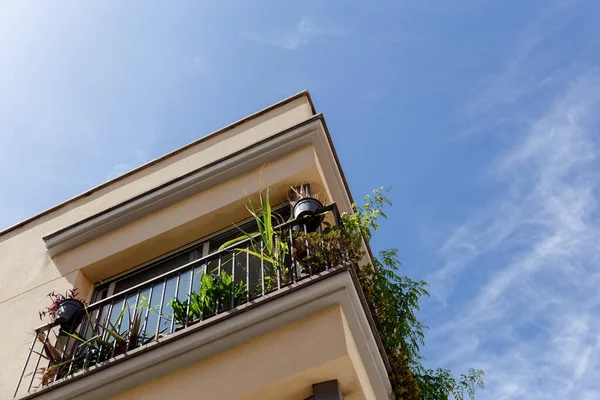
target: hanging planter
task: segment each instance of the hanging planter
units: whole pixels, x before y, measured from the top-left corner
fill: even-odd
[[[324,218],[324,214],[319,214],[319,211],[324,205],[317,199],[310,197],[306,197],[297,201],[293,208],[293,218],[305,226],[308,232],[315,232],[321,224]]]
[[[83,300],[79,298],[76,290],[69,290],[64,294],[57,294],[53,292],[48,295],[51,298],[52,302],[51,306],[47,307],[45,311],[39,311],[40,319],[42,319],[46,316],[49,316],[53,322],[58,322],[61,326],[61,330],[72,334],[77,328],[83,318],[84,314],[85,304]]]
[[[318,229],[324,218],[324,215],[319,215],[319,211],[324,205],[317,199],[318,194],[313,195],[311,189],[310,184],[303,184],[295,187],[293,185],[288,198],[293,207],[292,212],[293,218],[301,224],[295,225],[301,230],[306,229],[307,232],[314,232]]]
[[[82,302],[76,299],[72,298],[67,298],[61,302],[56,313],[56,321],[64,323],[70,321],[84,310],[85,306]]]
[[[74,333],[81,322],[84,316],[84,312],[85,306],[81,301],[74,299],[66,299],[61,303],[57,312],[57,317],[56,321],[61,322],[61,331],[63,331],[71,334]]]

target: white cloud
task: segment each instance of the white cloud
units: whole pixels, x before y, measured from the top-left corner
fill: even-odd
[[[446,354],[445,362],[462,369],[472,364],[486,370],[487,386],[481,397],[491,399],[567,399],[600,398],[600,383],[596,378],[600,373],[600,249],[600,222],[597,211],[600,167],[598,163],[596,133],[599,128],[597,111],[600,106],[600,73],[591,71],[574,80],[541,116],[534,118],[512,148],[503,152],[492,162],[489,174],[502,189],[502,196],[459,226],[440,248],[441,268],[429,277],[434,294],[443,301],[453,297],[453,281],[472,278],[471,285],[478,288],[474,297],[463,301],[461,315],[432,330],[430,340],[445,348],[462,349],[454,352],[438,351]]]
[[[504,126],[522,120],[527,123],[527,110],[511,108],[518,104],[523,108],[523,99],[535,92],[551,88],[569,78],[570,74],[568,68],[573,66],[568,63],[567,67],[555,65],[556,57],[539,49],[555,40],[554,35],[558,29],[568,23],[568,18],[564,18],[566,11],[572,9],[577,0],[565,0],[549,4],[547,8],[540,10],[538,18],[529,24],[515,35],[514,44],[508,56],[498,62],[499,70],[489,73],[473,85],[473,93],[464,108],[464,116],[472,122],[467,129],[451,139],[457,139],[490,130],[491,127]],[[536,105],[542,103],[543,99],[538,98],[537,102],[530,102]],[[545,68],[538,68],[542,64],[547,64]],[[506,113],[509,108],[512,112]]]
[[[242,34],[242,37],[247,40],[268,44],[292,51],[309,44],[318,37],[330,36],[331,37],[344,37],[349,35],[349,31],[345,28],[339,25],[333,23],[323,24],[317,24],[313,18],[307,17],[303,17],[294,28],[281,31],[267,35],[262,36],[254,32],[246,32]]]

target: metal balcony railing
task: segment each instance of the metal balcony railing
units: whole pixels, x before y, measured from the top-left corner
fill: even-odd
[[[272,241],[265,243],[258,235],[238,242],[222,250],[187,264],[90,305],[66,323],[53,322],[37,328],[13,397],[23,396],[51,387],[76,375],[87,373],[96,366],[108,364],[116,357],[153,342],[169,339],[169,335],[253,301],[270,293],[274,293],[291,284],[341,264],[344,260],[339,211],[334,203],[322,208],[319,213],[326,216],[313,233],[307,231],[307,226],[314,228],[314,222],[292,220],[275,227]]]

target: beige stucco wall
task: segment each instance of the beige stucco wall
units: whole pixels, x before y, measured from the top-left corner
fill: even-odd
[[[340,306],[332,306],[327,309],[287,325],[214,356],[113,397],[113,400],[152,399],[163,400],[167,398],[194,399],[295,400],[310,397],[312,384],[334,379],[338,379],[347,400],[375,399],[368,381],[357,377],[365,369],[360,359],[354,361],[351,353],[355,351],[355,345]]]
[[[280,132],[305,120],[313,114],[308,97],[303,96],[189,147],[132,174],[98,189],[20,227],[0,235],[0,316],[2,327],[0,331],[0,354],[5,362],[0,365],[0,398],[10,398],[15,387],[30,344],[33,338],[33,329],[42,324],[37,313],[48,304],[47,294],[53,291],[61,292],[77,286],[83,296],[88,297],[95,281],[152,258],[199,237],[193,237],[216,227],[215,221],[223,221],[223,206],[230,204],[241,207],[245,193],[254,193],[260,184],[261,171],[250,171],[234,183],[230,182],[200,194],[127,226],[118,231],[97,239],[92,243],[51,258],[42,239],[45,236],[123,202]],[[292,179],[305,179],[317,176],[313,150],[305,149],[279,163],[277,168],[267,168],[263,174],[281,187]],[[149,244],[149,239],[154,235],[161,237],[160,246]],[[204,231],[193,231],[202,224]],[[298,164],[312,159],[308,165]]]

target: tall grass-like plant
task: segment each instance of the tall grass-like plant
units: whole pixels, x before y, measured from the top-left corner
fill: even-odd
[[[246,253],[261,260],[271,266],[271,274],[265,274],[264,281],[265,289],[268,290],[275,286],[277,281],[277,274],[284,274],[280,279],[287,280],[287,270],[285,267],[286,259],[290,252],[289,246],[286,240],[283,239],[283,234],[280,230],[275,228],[274,222],[281,221],[283,224],[282,218],[272,211],[269,188],[266,187],[258,192],[260,204],[260,208],[255,208],[251,198],[248,196],[248,202],[247,209],[256,222],[257,231],[250,233],[246,232],[238,226],[233,224],[243,234],[223,244],[219,250],[225,249],[244,241],[249,244],[245,247],[235,246],[233,250],[239,253]]]
[[[80,343],[80,348],[85,349],[83,357],[87,359],[84,365],[89,365],[91,361],[100,362],[109,358],[113,355],[115,356],[134,349],[151,341],[153,335],[148,335],[143,332],[144,306],[133,306],[130,308],[126,303],[114,323],[108,320],[106,324],[98,322],[94,323],[86,309],[88,319],[92,337],[89,339],[83,338],[76,334],[65,333]],[[127,311],[129,324],[126,329],[121,331],[119,327],[125,315]]]
[[[62,333],[71,338],[78,345],[70,347],[53,345],[51,341],[41,333],[37,336],[43,346],[43,352],[38,354],[49,362],[47,366],[38,368],[36,374],[41,375],[40,385],[45,386],[57,380],[79,371],[85,371],[91,366],[107,360],[112,357],[132,350],[151,341],[153,336],[143,333],[144,325],[143,321],[147,305],[143,298],[140,305],[130,307],[126,304],[114,322],[108,321],[104,324],[94,320],[85,307],[88,334],[82,337],[80,333],[70,333],[63,330]],[[129,322],[125,330],[120,330],[119,326],[124,318],[127,312]]]
[[[38,340],[42,343],[42,353],[33,350],[34,353],[49,361],[47,367],[39,367],[34,373],[40,375],[40,386],[45,386],[55,381],[64,377],[68,373],[68,369],[61,368],[71,364],[75,361],[68,352],[56,347],[41,331],[37,335]]]

